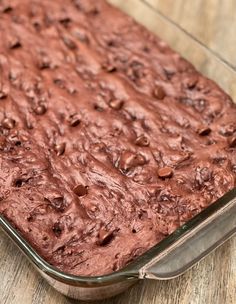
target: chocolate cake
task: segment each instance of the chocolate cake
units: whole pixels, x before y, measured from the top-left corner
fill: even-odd
[[[78,275],[102,275],[118,270],[156,244],[227,192],[236,186],[236,107],[229,96],[212,81],[203,76],[189,63],[162,41],[123,13],[103,1],[83,0],[2,0],[0,4],[0,211],[46,261],[65,272]]]

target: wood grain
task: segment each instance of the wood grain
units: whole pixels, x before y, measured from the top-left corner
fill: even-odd
[[[104,300],[96,303],[101,304],[152,304],[156,303],[169,304],[234,304],[236,299],[236,261],[235,256],[236,242],[236,238],[234,237],[219,248],[180,277],[169,281],[142,281],[123,294],[111,299]],[[37,273],[25,258],[12,243],[1,231],[0,234],[0,277],[1,281],[0,288],[0,304],[17,304],[21,303],[26,304],[74,304],[79,302],[64,297],[50,287]]]
[[[169,281],[142,281],[122,295],[96,303],[101,304],[152,304],[156,303],[169,304],[236,304],[236,237],[234,237],[179,278]],[[235,13],[236,9],[236,0],[221,1],[211,0],[198,0],[194,1],[176,0],[146,0],[164,14],[169,16],[172,20],[233,65],[236,65],[236,36],[234,32],[236,25]],[[7,237],[0,230],[0,304],[73,304],[78,302],[64,297],[54,290],[40,277],[29,263]],[[203,60],[201,64],[201,58],[197,58],[197,63],[207,72],[211,73],[219,81],[223,76],[222,84],[232,95],[236,96],[236,85],[231,76],[223,70],[215,70],[207,71],[207,65]],[[174,47],[182,49],[184,54],[188,54],[188,46],[178,46],[179,40],[176,36],[174,40],[173,33],[170,37]],[[128,6],[130,0],[115,0],[111,1]],[[155,24],[150,24],[150,28],[158,30]],[[138,6],[133,6],[132,11],[138,10]]]
[[[236,4],[234,0],[219,1],[215,0],[197,0],[193,1],[177,0],[167,0],[163,1],[159,0],[145,0],[154,7],[155,7],[170,18],[180,26],[203,43],[207,45],[217,53],[219,54],[229,62],[236,66],[236,58],[235,53],[236,37],[235,33],[236,23],[235,13]]]

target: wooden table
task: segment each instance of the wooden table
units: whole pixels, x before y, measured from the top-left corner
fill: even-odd
[[[236,303],[236,237],[234,237],[186,273],[179,278],[169,281],[142,281],[125,293],[112,299],[95,303],[103,304],[147,304],[151,303],[172,304],[225,304]],[[235,33],[236,23],[235,15],[236,7],[236,1],[232,0],[221,1],[211,0],[197,0],[193,1],[177,0],[146,0],[178,25],[184,29],[202,43],[208,46],[216,55],[221,57],[232,65],[236,67],[236,37]],[[51,288],[34,270],[27,260],[23,257],[15,246],[0,231],[0,304],[62,304],[77,303],[77,301],[67,299]],[[219,80],[224,77],[223,86],[236,98],[236,82],[230,82],[226,72],[217,68],[213,70],[205,67],[206,73]],[[121,4],[125,7],[132,6],[132,11],[135,16],[137,8],[134,2],[139,0],[111,0],[112,2]],[[181,39],[171,40],[175,48],[187,54],[188,46],[181,46]],[[155,24],[150,24],[147,19],[147,24],[152,30],[156,30]],[[137,12],[138,17],[145,12]]]

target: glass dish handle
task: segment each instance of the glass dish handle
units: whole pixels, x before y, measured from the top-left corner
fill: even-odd
[[[213,250],[219,246],[229,238],[236,232],[236,189],[235,187],[233,194],[228,203],[216,213],[209,217],[199,225],[188,232],[186,234],[181,240],[168,248],[163,254],[156,257],[139,270],[139,278],[144,279],[144,278],[161,280],[175,278],[187,270]]]

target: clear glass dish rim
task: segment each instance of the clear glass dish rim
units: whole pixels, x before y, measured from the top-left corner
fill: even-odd
[[[228,192],[226,194],[179,228],[156,245],[137,258],[119,271],[110,274],[99,276],[79,276],[68,274],[54,267],[44,260],[8,221],[0,213],[0,226],[3,230],[25,254],[31,262],[41,271],[53,278],[59,281],[73,286],[96,287],[110,284],[127,280],[138,279],[139,275],[139,269],[141,268],[156,256],[163,253],[169,247],[179,240],[191,230],[195,228],[210,216],[213,214],[218,213],[229,201],[231,199],[236,197],[236,187]],[[218,60],[219,64],[223,64],[225,66],[232,72],[236,74],[235,70],[226,62],[214,54],[211,50],[189,35],[185,32],[187,38],[193,43],[195,47],[197,46],[201,52],[205,51],[207,56]],[[157,14],[167,26],[172,28],[174,32],[184,32],[182,28],[176,28],[176,25],[172,23],[169,19],[164,17],[148,3],[144,0],[140,0],[143,4],[147,6]]]
[[[118,271],[105,275],[92,277],[71,275],[57,269],[44,260],[8,221],[0,214],[0,226],[4,231],[25,254],[36,267],[40,270],[56,280],[72,285],[92,287],[94,285],[108,285],[112,283],[123,281],[129,279],[138,279],[139,270],[155,257],[160,254],[161,254],[172,245],[178,241],[183,237],[191,230],[195,228],[212,215],[218,212],[227,205],[229,201],[236,197],[236,187],[235,187],[209,206],[201,212],[153,247],[125,267]]]

